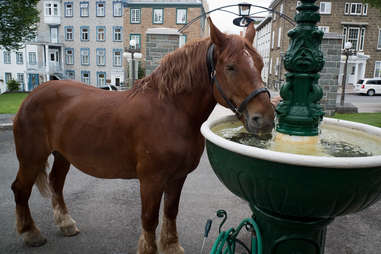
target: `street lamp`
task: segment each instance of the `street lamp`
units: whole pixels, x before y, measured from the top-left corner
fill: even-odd
[[[240,17],[237,18],[233,20],[233,24],[240,27],[246,27],[253,21],[250,17],[250,14],[251,4],[245,2],[243,3],[238,4],[239,14]]]
[[[136,40],[133,40],[133,39],[129,41],[129,47],[126,47],[125,46],[123,55],[127,60],[131,58],[131,62],[132,68],[131,66],[132,74],[130,87],[132,87],[135,81],[135,58],[140,58],[141,58],[140,49],[141,48],[137,48],[137,44]],[[136,54],[137,52],[136,57],[135,56],[135,52]]]
[[[345,95],[345,89],[347,76],[347,72],[348,62],[349,56],[357,54],[355,49],[352,49],[352,43],[350,42],[346,42],[344,46],[343,54],[346,56],[346,60],[345,61],[343,77],[342,82],[342,90],[340,104],[342,106],[344,105]]]

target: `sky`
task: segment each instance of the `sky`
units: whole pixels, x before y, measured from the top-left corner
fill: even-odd
[[[238,34],[243,29],[236,26],[232,23],[234,18],[239,17],[232,14],[226,12],[220,11],[216,11],[210,14],[213,22],[221,31],[230,33],[234,33]],[[209,10],[212,10],[216,8],[228,5],[237,4],[242,2],[246,2],[251,4],[260,6],[267,7],[271,4],[272,0],[207,0],[209,6]],[[225,10],[233,11],[238,14],[238,6],[227,8]],[[251,13],[258,11],[261,11],[261,9],[251,9]],[[260,13],[262,14],[257,14],[262,16],[266,16],[266,13]]]

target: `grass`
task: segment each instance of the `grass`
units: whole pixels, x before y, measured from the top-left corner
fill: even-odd
[[[357,122],[372,125],[381,128],[381,113],[365,113],[345,114],[340,114],[336,113],[332,118],[340,119],[345,120]]]
[[[22,102],[26,97],[29,94],[27,93],[6,93],[0,95],[0,114],[15,114],[19,108]]]

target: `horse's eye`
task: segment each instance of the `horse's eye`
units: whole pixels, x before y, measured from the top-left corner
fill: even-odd
[[[235,71],[235,69],[234,65],[228,64],[230,65],[226,65],[225,69],[228,71]]]

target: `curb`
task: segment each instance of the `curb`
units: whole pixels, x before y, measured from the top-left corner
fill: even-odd
[[[4,124],[0,124],[0,130],[12,130],[13,128],[13,123],[6,123]]]

